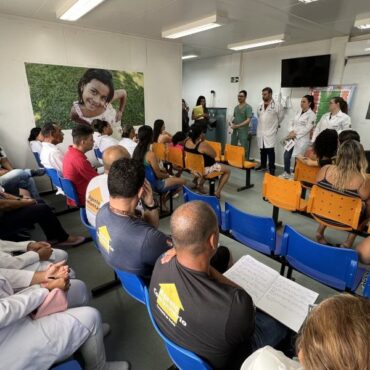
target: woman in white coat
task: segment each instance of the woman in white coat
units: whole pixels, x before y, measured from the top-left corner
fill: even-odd
[[[284,173],[280,176],[287,179],[292,177],[290,169],[291,161],[291,157],[296,157],[304,154],[310,142],[310,133],[312,129],[316,119],[316,115],[313,111],[314,107],[314,101],[313,96],[309,95],[305,95],[301,100],[301,110],[296,114],[294,118],[291,122],[289,128],[289,133],[286,140],[294,139],[294,146],[284,152]]]
[[[315,128],[312,138],[312,142],[314,142],[319,134],[326,129],[332,129],[337,130],[338,134],[344,130],[347,130],[351,128],[351,119],[348,115],[348,105],[346,101],[341,97],[335,97],[330,100],[329,107],[329,112],[323,115],[318,123]]]
[[[16,370],[47,370],[55,363],[65,360],[80,348],[85,364],[85,369],[94,370],[127,370],[130,366],[125,362],[106,362],[103,340],[103,331],[99,313],[96,309],[89,307],[75,307],[81,304],[86,304],[86,299],[71,286],[68,292],[68,306],[72,307],[63,312],[52,314],[33,321],[28,315],[42,304],[49,292],[60,279],[54,280],[44,288],[39,285],[43,281],[42,272],[35,272],[0,269],[0,368]],[[32,274],[31,284],[36,284],[14,294],[14,290],[20,287],[28,286]],[[71,300],[70,294],[76,296]],[[59,288],[66,289],[66,285]]]

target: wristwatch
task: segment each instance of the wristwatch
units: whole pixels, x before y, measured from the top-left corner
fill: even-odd
[[[151,206],[146,205],[144,201],[142,201],[142,206],[143,204],[144,209],[149,210],[149,211],[154,210],[158,208],[159,208],[159,204],[158,204],[157,200],[154,199],[154,204],[155,205]]]

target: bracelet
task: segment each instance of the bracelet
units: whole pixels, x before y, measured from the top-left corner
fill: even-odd
[[[151,206],[146,205],[144,202],[143,200],[142,202],[143,208],[150,211],[159,208],[158,202],[155,200],[154,199],[154,204]]]

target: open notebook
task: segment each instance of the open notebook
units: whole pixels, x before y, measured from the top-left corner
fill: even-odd
[[[304,287],[282,276],[276,271],[260,262],[247,254],[237,261],[224,275],[231,280],[243,288],[252,298],[257,307],[296,332],[298,332],[308,313],[309,305],[314,303],[318,297],[318,293]]]

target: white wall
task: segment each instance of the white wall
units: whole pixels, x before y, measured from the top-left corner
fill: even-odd
[[[157,118],[163,118],[171,132],[181,128],[182,46],[177,43],[144,39],[112,33],[79,28],[73,26],[50,23],[0,15],[0,47],[1,53],[0,66],[0,143],[4,146],[7,153],[17,167],[23,168],[36,165],[26,142],[30,129],[35,126],[25,70],[24,62],[55,64],[71,66],[92,67],[120,70],[144,72],[145,115],[146,123],[151,124]],[[64,147],[71,142],[70,133],[66,131]]]
[[[286,109],[285,116],[277,136],[281,138],[286,135],[288,122],[299,108],[300,98],[310,91],[306,88],[296,88],[292,89],[280,88],[281,78],[281,59],[326,54],[331,54],[331,65],[329,79],[329,84],[358,83],[358,88],[354,98],[354,104],[351,112],[353,128],[360,132],[365,148],[370,148],[370,132],[367,128],[370,122],[364,119],[370,98],[370,74],[368,73],[370,65],[370,58],[366,58],[350,60],[345,68],[344,55],[348,37],[340,37],[332,39],[256,51],[232,54],[227,56],[185,62],[183,68],[183,96],[192,107],[195,103],[194,98],[202,93],[208,97],[210,90],[217,86],[221,93],[217,97],[217,106],[227,106],[229,116],[233,108],[237,104],[236,93],[243,88],[248,91],[248,102],[255,112],[261,100],[261,89],[269,85],[273,90],[275,95],[290,96],[290,106]],[[277,143],[276,152],[276,164],[283,164],[283,147]],[[251,157],[259,159],[259,152],[254,138],[252,145]],[[240,69],[240,84],[230,84],[230,76],[239,76]]]

